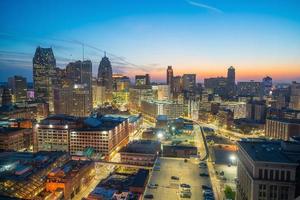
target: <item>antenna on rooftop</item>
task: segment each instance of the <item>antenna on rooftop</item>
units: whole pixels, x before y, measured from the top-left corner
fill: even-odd
[[[82,56],[83,60],[81,61],[84,61],[84,43],[82,43]]]

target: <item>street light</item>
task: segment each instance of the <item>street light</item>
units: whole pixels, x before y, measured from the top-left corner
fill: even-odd
[[[161,132],[160,131],[157,135],[158,139],[162,139],[163,137],[163,133]]]
[[[232,164],[233,163],[236,161],[236,156],[235,155],[231,155],[229,158]]]

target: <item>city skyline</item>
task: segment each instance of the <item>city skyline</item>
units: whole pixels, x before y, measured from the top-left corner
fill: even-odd
[[[36,46],[47,47],[52,46],[58,67],[65,68],[69,62],[82,59],[82,43],[84,43],[85,53],[85,58],[93,61],[93,74],[96,75],[99,64],[105,49],[112,63],[113,73],[122,73],[132,78],[136,75],[149,73],[153,81],[166,81],[165,72],[166,67],[172,65],[174,72],[174,76],[185,74],[188,67],[189,72],[197,74],[197,80],[203,82],[203,78],[226,76],[226,70],[230,65],[236,68],[236,80],[260,80],[267,75],[272,77],[275,82],[288,82],[300,80],[300,60],[298,56],[300,52],[300,40],[298,36],[300,32],[299,14],[297,1],[282,2],[278,1],[254,1],[239,2],[232,0],[226,4],[221,1],[200,1],[178,0],[161,2],[155,1],[146,1],[142,3],[132,3],[117,1],[108,2],[100,1],[93,1],[86,3],[71,4],[67,1],[61,2],[52,2],[40,1],[30,5],[23,2],[1,1],[1,7],[5,8],[1,18],[0,45],[0,81],[7,81],[8,77],[18,74],[26,77],[28,81],[32,82],[32,60]],[[82,15],[78,16],[79,10]]]

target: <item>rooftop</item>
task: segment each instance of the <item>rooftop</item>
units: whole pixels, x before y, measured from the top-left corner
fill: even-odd
[[[252,160],[259,162],[263,162],[282,163],[294,164],[299,163],[300,159],[300,143],[294,142],[275,140],[277,141],[239,141],[238,143],[239,147],[246,151],[249,156],[250,156]]]
[[[129,144],[121,149],[120,152],[133,153],[137,153],[152,154],[156,154],[158,150],[159,152],[160,150],[160,142],[151,140],[136,140],[129,143]]]
[[[93,161],[84,161],[70,160],[61,167],[56,168],[51,171],[48,175],[48,178],[67,178],[65,179],[71,178],[77,175],[78,172],[85,167],[93,163],[91,162]]]
[[[7,134],[14,133],[21,130],[25,130],[23,128],[19,128],[5,127],[0,127],[0,134]]]

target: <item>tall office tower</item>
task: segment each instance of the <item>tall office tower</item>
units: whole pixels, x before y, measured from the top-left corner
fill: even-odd
[[[12,103],[12,95],[10,93],[9,89],[5,87],[3,88],[2,97],[2,106],[6,105],[5,106],[13,104]]]
[[[289,142],[280,141],[274,140],[276,141],[241,141],[237,142],[238,147],[237,172],[237,191],[236,200],[293,200],[300,196],[300,167],[299,163],[300,155],[300,144],[296,142],[287,141]]]
[[[173,93],[175,97],[179,95],[182,91],[182,80],[181,76],[177,76],[173,77]]]
[[[35,95],[36,99],[39,99],[44,101],[48,103],[49,105],[49,111],[52,112],[54,111],[53,98],[53,78],[55,77],[55,73],[56,61],[53,53],[52,48],[45,48],[37,47],[35,54],[33,58],[33,79]]]
[[[112,91],[112,68],[111,63],[106,55],[107,54],[105,54],[101,61],[99,65],[98,72],[98,81],[100,86],[104,86],[108,91]]]
[[[148,74],[144,74],[146,75],[136,75],[135,78],[135,85],[137,86],[150,85],[150,75]]]
[[[196,86],[196,74],[184,74],[182,78],[183,88],[184,91],[193,92]]]
[[[167,78],[166,76],[167,80],[167,85],[171,86],[170,87],[171,92],[173,93],[174,88],[173,87],[173,71],[172,66],[168,66],[167,71]]]
[[[19,76],[8,77],[8,86],[11,90],[14,97],[15,102],[22,102],[26,100],[27,98],[27,82],[25,77]]]
[[[262,83],[262,84],[264,95],[269,95],[271,90],[272,90],[272,78],[268,76],[267,76],[263,78]]]
[[[232,66],[230,66],[227,71],[227,97],[230,98],[234,96],[235,94],[235,68]]]
[[[227,78],[223,77],[216,77],[214,78],[208,78],[204,79],[204,87],[207,89],[209,89],[214,93],[212,94],[216,94],[223,98],[227,98],[228,96],[228,82]],[[233,95],[232,93],[231,95]]]
[[[300,83],[298,83],[294,81],[293,83],[292,81],[291,90],[290,102],[289,106],[290,108],[296,110],[300,110]]]

